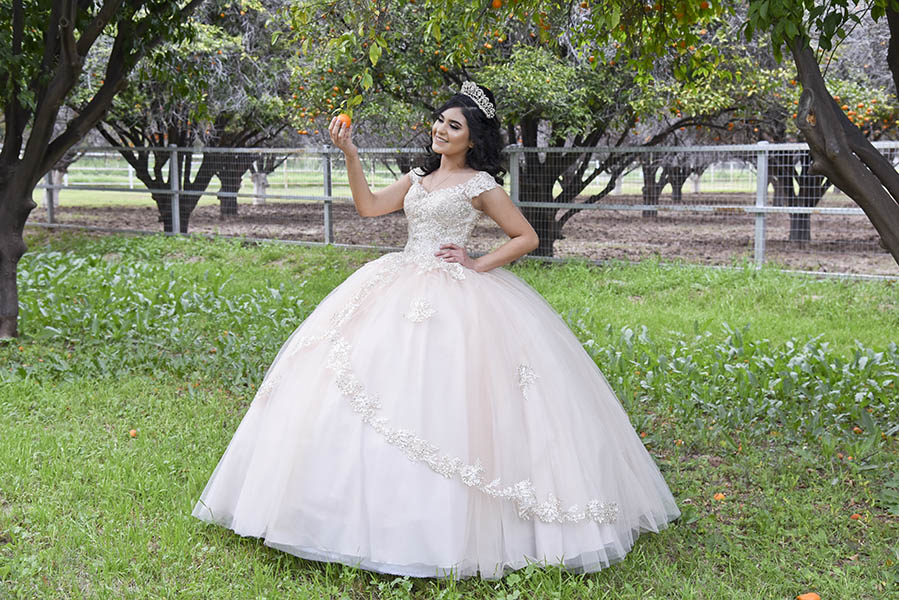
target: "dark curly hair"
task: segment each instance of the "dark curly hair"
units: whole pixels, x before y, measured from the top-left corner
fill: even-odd
[[[466,165],[474,170],[485,171],[494,177],[498,184],[502,185],[505,172],[502,162],[502,149],[503,145],[499,117],[488,118],[471,97],[457,92],[444,104],[433,112],[432,117],[435,119],[449,108],[459,107],[466,119],[473,147],[468,150],[466,156]],[[425,176],[439,168],[442,155],[434,152],[430,143],[425,146],[426,154],[417,167]],[[486,94],[492,104],[496,106],[494,95],[487,87],[477,86]]]

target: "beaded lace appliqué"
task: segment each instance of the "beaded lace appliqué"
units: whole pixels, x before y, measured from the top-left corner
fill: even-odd
[[[530,385],[535,382],[538,376],[534,370],[527,364],[520,364],[518,368],[518,380],[520,389],[523,397],[527,400],[528,398],[527,392]]]
[[[415,298],[410,303],[409,309],[403,316],[414,323],[420,323],[426,320],[435,314],[436,311],[427,300],[420,298]]]
[[[457,478],[464,484],[493,497],[509,500],[515,504],[520,518],[525,519],[535,518],[546,523],[573,523],[589,519],[599,523],[611,523],[617,519],[618,504],[591,500],[583,507],[575,505],[564,508],[560,500],[552,494],[548,494],[545,501],[540,502],[533,484],[526,479],[509,486],[503,486],[499,478],[486,482],[484,469],[478,460],[471,466],[458,457],[442,454],[437,446],[420,437],[413,431],[391,427],[388,419],[376,417],[380,404],[376,396],[368,394],[351,367],[349,346],[342,338],[333,342],[326,366],[334,372],[338,388],[349,398],[351,407],[360,417],[389,443],[397,448],[410,460],[423,463],[437,473],[449,479]]]
[[[487,482],[484,467],[477,461],[472,465],[457,457],[441,453],[439,448],[410,430],[392,427],[388,419],[377,416],[381,405],[377,395],[369,394],[351,366],[351,345],[341,336],[340,330],[360,308],[374,289],[387,284],[405,269],[413,268],[421,273],[443,271],[456,281],[465,281],[466,269],[457,263],[448,263],[432,255],[444,243],[466,245],[478,213],[471,204],[470,199],[497,185],[489,174],[481,172],[459,186],[429,192],[417,184],[420,176],[412,172],[413,185],[404,201],[409,225],[409,239],[403,252],[386,255],[376,260],[378,267],[344,305],[330,317],[327,331],[295,338],[266,376],[256,395],[257,400],[266,401],[289,371],[283,360],[312,345],[324,342],[329,343],[326,365],[334,374],[337,387],[348,400],[353,411],[388,443],[397,448],[410,460],[423,463],[441,476],[459,481],[490,496],[514,502],[520,517],[550,523],[571,523],[590,520],[600,523],[613,523],[618,517],[617,503],[590,500],[584,506],[574,505],[565,508],[560,500],[550,493],[541,502],[533,485],[528,479],[504,486],[498,478]],[[405,317],[414,322],[422,322],[437,313],[427,301],[419,298],[412,300]],[[538,377],[528,365],[522,364],[518,370],[518,381],[523,397]]]

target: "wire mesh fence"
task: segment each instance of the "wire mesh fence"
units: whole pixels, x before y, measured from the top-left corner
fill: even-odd
[[[507,148],[508,169],[503,185],[542,238],[537,255],[594,260],[640,260],[652,257],[715,265],[774,263],[791,270],[896,276],[898,269],[865,215],[848,197],[810,170],[811,162],[805,144],[762,144],[741,146],[626,148]],[[394,249],[405,244],[406,226],[402,212],[374,218],[361,218],[353,207],[342,153],[329,148],[275,149],[168,148],[82,148],[59,170],[50,172],[34,194],[39,207],[31,214],[30,225],[124,231],[190,233]],[[422,155],[419,149],[361,149],[366,178],[374,190],[390,184],[415,165]],[[505,233],[484,214],[474,229],[470,251],[486,252],[506,241]],[[895,165],[899,157],[899,143],[878,143],[879,148]]]

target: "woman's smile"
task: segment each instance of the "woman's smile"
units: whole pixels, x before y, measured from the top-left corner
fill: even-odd
[[[431,132],[432,140],[432,148],[444,155],[451,155],[468,152],[470,138],[470,132],[464,115],[458,107],[452,107],[438,115],[432,126]]]

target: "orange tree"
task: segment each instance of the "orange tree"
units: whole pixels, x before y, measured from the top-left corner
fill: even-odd
[[[803,89],[794,121],[809,147],[812,160],[810,174],[826,178],[854,200],[864,211],[878,232],[884,245],[899,264],[899,176],[890,161],[873,147],[864,131],[874,127],[874,108],[869,113],[861,101],[854,108],[840,102],[828,88],[819,65],[828,54],[867,13],[875,20],[888,15],[892,48],[899,33],[898,2],[894,0],[878,0],[862,2],[857,0],[835,0],[823,5],[797,0],[751,1],[747,33],[757,29],[770,31],[776,55],[786,48],[791,56]],[[893,60],[888,62],[895,79],[899,66],[895,62],[895,53],[891,52]]]
[[[194,30],[186,19],[201,0],[110,0],[83,2],[72,0],[6,0],[0,6],[0,108],[3,112],[3,146],[0,152],[0,339],[17,336],[18,310],[17,265],[26,248],[23,238],[24,225],[35,205],[32,200],[33,190],[43,175],[96,125],[135,66],[148,51],[166,39],[189,38]],[[60,109],[77,90],[86,59],[104,38],[110,42],[102,63],[101,83],[79,112],[60,122]]]
[[[722,76],[720,49],[701,34],[713,20],[741,9],[747,9],[746,35],[762,30],[771,37],[774,57],[779,61],[785,48],[793,61],[802,90],[794,123],[810,146],[812,174],[827,178],[858,203],[877,230],[885,247],[899,263],[899,175],[858,127],[859,121],[833,99],[818,65],[866,14],[875,20],[888,18],[891,37],[888,65],[899,81],[899,49],[895,33],[899,28],[899,0],[832,0],[824,4],[806,0],[643,0],[570,1],[564,0],[409,0],[366,2],[354,0],[333,0],[298,4],[294,14],[304,49],[325,47],[337,57],[346,57],[340,69],[346,73],[337,87],[335,101],[343,94],[349,106],[362,104],[362,93],[372,90],[378,77],[377,66],[388,55],[398,55],[440,43],[437,53],[446,72],[475,64],[483,54],[506,42],[509,28],[525,25],[532,37],[560,54],[571,56],[598,71],[613,62],[629,66],[624,76],[634,80],[629,90],[645,90],[660,66],[686,85]],[[391,33],[409,20],[409,11],[418,11],[416,21],[422,22],[412,36],[400,37]]]
[[[885,20],[874,22],[869,15],[862,15],[858,23],[829,55],[823,65],[828,89],[865,137],[872,140],[895,138],[897,107],[892,80],[883,59],[890,33]],[[743,56],[743,63],[736,62],[735,74],[747,81],[751,94],[740,118],[728,124],[728,130],[714,136],[724,141],[742,143],[759,141],[782,142],[799,141],[802,137],[797,124],[799,99],[802,88],[794,64],[775,60],[770,32],[757,30],[749,39],[716,40],[722,56]],[[815,173],[811,153],[803,150],[780,150],[769,153],[768,176],[775,189],[774,202],[780,206],[814,207],[818,204],[832,184],[825,176]],[[789,241],[804,242],[811,239],[811,219],[808,213],[790,213]],[[722,27],[745,23],[748,16],[748,5],[734,14],[716,20],[716,25]]]
[[[189,44],[181,41],[161,45],[143,62],[97,126],[98,131],[132,166],[137,178],[150,190],[165,232],[171,232],[173,227],[172,202],[169,161],[172,153],[159,149],[171,144],[180,147],[250,148],[267,145],[291,124],[288,109],[296,51],[281,41],[272,42],[272,33],[280,27],[276,14],[282,0],[206,0],[193,16],[199,32]],[[198,162],[190,151],[178,155],[180,232],[187,233],[192,212],[214,176],[220,180],[219,196],[221,216],[232,216],[238,213],[237,197],[243,176],[261,156],[244,152],[206,152]]]
[[[691,96],[691,111],[665,121],[647,135],[639,135],[638,123],[671,99],[654,78],[629,68],[618,42],[576,46],[569,39],[573,28],[581,26],[562,3],[537,10],[502,10],[465,3],[438,4],[423,0],[387,0],[373,3],[350,0],[299,3],[293,7],[291,21],[296,42],[308,63],[297,75],[296,115],[307,122],[304,127],[322,129],[322,122],[340,110],[353,110],[362,128],[379,130],[383,139],[407,142],[410,131],[427,131],[430,113],[467,79],[474,79],[495,90],[508,141],[525,147],[554,146],[561,151],[542,154],[525,151],[520,171],[520,199],[530,205],[522,209],[542,240],[535,254],[550,255],[565,223],[579,210],[560,210],[543,204],[597,202],[612,190],[618,177],[634,163],[635,155],[624,153],[601,153],[572,148],[659,144],[681,128],[713,120],[731,108],[726,86],[711,86]],[[602,180],[595,193],[584,193],[587,186]],[[678,70],[681,61],[666,60],[665,65]],[[707,69],[710,78],[718,73]]]

